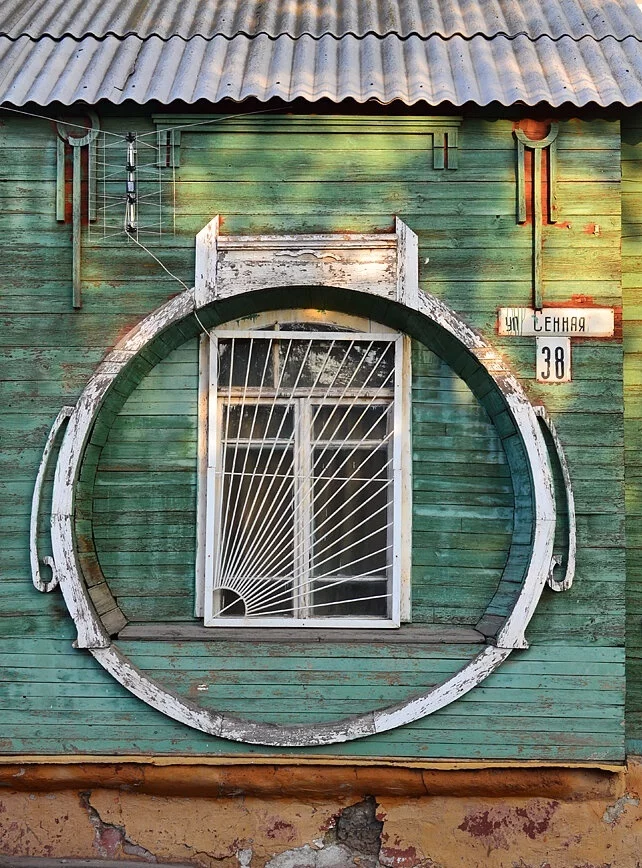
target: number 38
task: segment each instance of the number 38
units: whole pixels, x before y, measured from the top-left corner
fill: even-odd
[[[563,341],[543,340],[538,345],[538,361],[537,380],[544,383],[549,382],[566,382],[570,380],[570,342]]]

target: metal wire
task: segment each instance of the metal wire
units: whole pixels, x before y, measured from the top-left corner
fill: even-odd
[[[226,413],[217,477],[228,481],[219,488],[217,519],[220,537],[213,579],[213,592],[231,591],[235,598],[218,608],[214,616],[219,619],[242,601],[246,617],[276,617],[280,615],[313,617],[316,608],[340,607],[367,600],[386,599],[391,593],[362,595],[315,604],[310,598],[310,588],[316,593],[350,582],[386,581],[387,567],[346,576],[344,571],[391,551],[390,532],[393,522],[389,514],[392,497],[387,493],[384,503],[366,511],[369,502],[391,489],[390,458],[377,469],[379,480],[359,474],[376,450],[387,447],[394,430],[372,440],[372,433],[390,413],[392,402],[387,384],[394,374],[394,366],[372,395],[368,385],[393,342],[388,341],[363,382],[355,388],[353,383],[366,359],[370,357],[375,341],[371,341],[347,381],[340,384],[340,397],[330,397],[356,342],[354,334],[339,338],[349,345],[322,395],[315,394],[338,341],[334,332],[311,386],[302,394],[299,387],[312,349],[321,339],[309,338],[293,384],[284,392],[283,383],[294,341],[287,333],[256,333],[256,337],[285,345],[285,354],[275,385],[266,387],[266,375],[272,353],[271,346],[265,353],[258,390],[249,388],[250,371],[257,341],[251,337],[242,384],[234,387],[235,338],[229,338],[230,368],[226,390],[217,393]],[[307,518],[312,522],[319,499],[332,483],[338,483],[327,502],[336,504],[319,525],[310,525],[297,534],[301,520],[300,491],[307,488]],[[319,405],[307,420],[308,466],[297,472],[304,450],[297,408],[302,401]],[[342,446],[337,464],[329,474],[314,474],[325,454]],[[356,440],[354,436],[372,405],[380,405],[385,394],[387,401]],[[364,444],[369,450],[348,475],[340,475],[344,467]],[[354,547],[378,538],[386,534],[388,543],[360,554]],[[354,558],[320,574],[319,569],[353,550]],[[284,407],[276,432],[268,435],[276,406]],[[322,409],[333,407],[316,436],[313,428]],[[358,521],[349,523],[349,517],[337,518],[352,501]],[[260,407],[268,409],[259,440],[255,440]],[[340,493],[351,482],[358,482],[357,490],[339,501]],[[233,407],[238,408],[235,437],[229,427]],[[338,439],[332,439],[346,419],[351,427]],[[285,439],[281,433],[288,417],[293,428]],[[255,452],[251,473],[247,467],[251,452]],[[275,468],[272,459],[277,449],[281,452]],[[240,436],[249,419],[248,436]],[[354,539],[355,532],[362,528],[367,532]],[[363,485],[376,487],[363,495]],[[280,470],[286,461],[292,473]],[[350,410],[360,407],[360,412],[350,417]]]

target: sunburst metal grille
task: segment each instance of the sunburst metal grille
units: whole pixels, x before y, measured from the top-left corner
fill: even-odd
[[[228,626],[247,624],[271,626],[315,625],[336,626],[398,623],[398,571],[400,431],[401,339],[385,335],[306,331],[234,332],[217,332],[213,342],[210,366],[210,438],[208,480],[208,542],[206,554],[205,624]]]

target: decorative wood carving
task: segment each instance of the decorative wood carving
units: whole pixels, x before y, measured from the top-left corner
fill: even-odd
[[[262,130],[272,133],[306,132],[328,134],[399,134],[405,132],[428,136],[432,153],[432,168],[436,170],[457,170],[458,164],[459,130],[463,118],[452,116],[437,116],[425,118],[360,118],[352,116],[341,117],[291,118],[272,118],[263,116],[259,121]],[[151,116],[157,130],[158,165],[163,168],[175,168],[180,166],[182,133],[257,132],[258,126],[256,119],[229,118],[215,115],[165,114]]]
[[[524,224],[527,219],[525,149],[532,152],[532,182],[530,186],[532,201],[532,297],[534,310],[541,310],[543,306],[542,285],[542,226],[544,219],[542,204],[542,167],[543,153],[546,148],[549,152],[547,185],[548,193],[548,218],[552,223],[557,221],[556,178],[557,174],[556,157],[556,141],[559,130],[559,124],[554,122],[550,126],[549,134],[539,140],[529,139],[519,127],[514,130],[517,148],[517,181],[518,185],[517,204],[517,221]]]
[[[95,111],[87,111],[92,127],[82,136],[76,135],[77,127],[72,124],[68,125],[61,121],[57,125],[58,138],[57,147],[56,219],[60,222],[65,222],[65,145],[71,146],[73,157],[72,196],[72,301],[74,309],[79,309],[82,305],[81,289],[82,209],[81,187],[82,183],[82,164],[81,149],[86,147],[88,152],[87,161],[87,218],[92,223],[96,218],[96,142],[100,129],[99,119]]]
[[[552,475],[545,441],[536,412],[516,379],[507,369],[500,354],[441,301],[418,290],[416,236],[398,219],[394,235],[359,235],[222,238],[216,217],[197,237],[196,287],[174,298],[146,318],[119,343],[92,376],[71,415],[60,451],[55,475],[52,532],[55,571],[68,608],[78,630],[77,646],[86,648],[128,690],[169,716],[210,734],[243,742],[281,746],[307,746],[337,743],[381,732],[420,719],[464,695],[496,669],[514,649],[527,647],[524,633],[551,572],[556,515]],[[334,723],[303,726],[278,726],[241,720],[196,706],[170,692],[131,664],[111,642],[92,604],[75,557],[73,525],[75,488],[86,445],[98,412],[121,370],[147,345],[172,325],[177,326],[204,306],[223,297],[269,287],[312,284],[351,288],[389,299],[428,319],[457,341],[466,352],[478,360],[496,384],[525,451],[533,483],[534,516],[532,554],[514,607],[497,632],[495,647],[487,646],[457,673],[421,695],[399,705]]]
[[[30,559],[33,585],[36,589],[42,592],[50,592],[58,586],[58,577],[55,571],[55,563],[53,558],[48,556],[40,559],[38,549],[38,524],[43,486],[46,472],[57,436],[60,431],[74,411],[74,406],[63,406],[56,417],[46,441],[33,490],[30,523]],[[48,582],[43,581],[41,574],[41,561],[52,570],[52,579]]]
[[[555,447],[557,460],[561,471],[564,484],[568,525],[568,544],[564,577],[561,581],[554,577],[555,568],[562,565],[563,561],[562,557],[554,554],[547,582],[552,591],[560,592],[570,589],[573,583],[575,572],[577,545],[577,531],[574,496],[568,463],[554,423],[543,406],[534,407],[537,416],[548,431]]]

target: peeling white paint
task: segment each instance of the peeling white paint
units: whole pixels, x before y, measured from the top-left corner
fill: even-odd
[[[47,556],[41,561],[52,570],[52,579],[48,582],[43,582],[40,567],[41,562],[38,551],[38,526],[42,489],[46,472],[58,433],[75,409],[71,406],[64,406],[57,415],[46,441],[33,490],[30,523],[30,561],[33,585],[41,592],[50,592],[58,586],[59,578],[56,572],[54,558]]]
[[[577,545],[577,531],[575,507],[575,503],[569,467],[558,433],[552,420],[543,406],[534,407],[537,417],[541,420],[548,430],[555,446],[564,484],[568,525],[568,546],[566,566],[564,577],[561,581],[554,578],[554,568],[560,563],[555,556],[552,560],[547,581],[550,588],[557,592],[565,591],[571,588],[575,573]]]
[[[442,302],[418,290],[416,236],[398,219],[396,235],[270,236],[224,238],[218,236],[218,217],[197,236],[196,285],[152,313],[124,338],[94,373],[71,415],[57,462],[52,517],[52,539],[56,572],[68,609],[78,628],[78,647],[87,647],[106,670],[136,696],[168,716],[210,734],[242,742],[295,747],[339,743],[392,729],[430,714],[471,690],[499,666],[515,648],[527,647],[524,634],[549,575],[555,526],[555,510],[551,469],[543,436],[534,410],[516,379],[508,372],[499,354]],[[530,461],[535,497],[534,542],[531,561],[516,604],[499,633],[496,647],[488,647],[451,678],[404,704],[335,723],[306,726],[277,726],[236,719],[197,707],[173,695],[132,665],[111,643],[90,601],[76,561],[73,536],[74,490],[90,431],[104,399],[119,372],[137,353],[171,324],[179,322],[203,304],[222,297],[268,287],[310,284],[340,286],[396,300],[438,324],[481,361],[501,391]],[[333,253],[329,259],[297,256],[276,260],[278,250],[313,251],[320,247]]]

